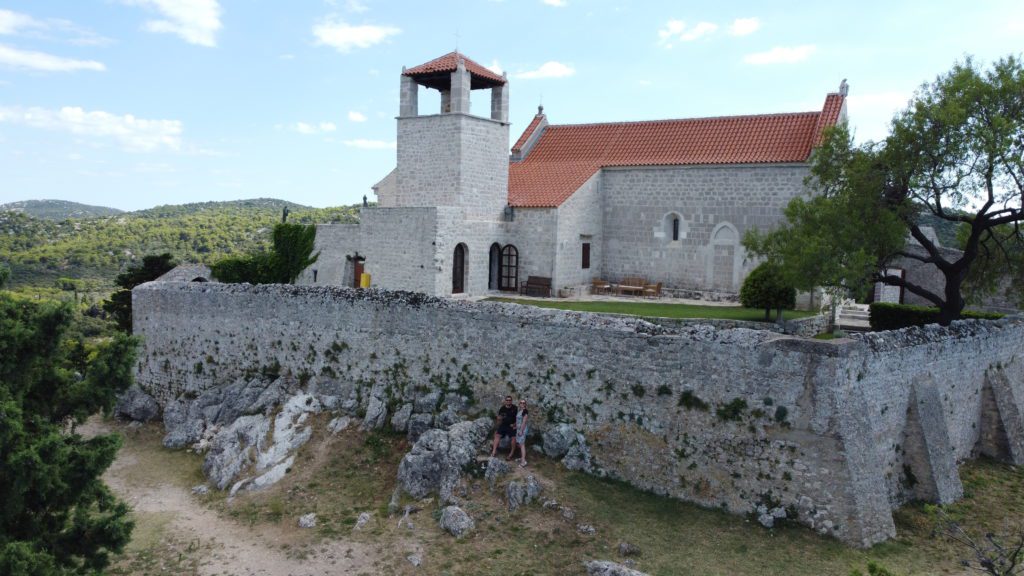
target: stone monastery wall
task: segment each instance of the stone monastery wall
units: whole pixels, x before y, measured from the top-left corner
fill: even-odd
[[[911,498],[951,501],[962,494],[956,463],[983,453],[1024,464],[1024,354],[1024,321],[1019,318],[867,335],[858,340],[814,341],[747,329],[655,325],[642,320],[484,302],[453,301],[404,292],[360,291],[335,287],[229,285],[213,283],[152,282],[133,291],[135,332],[144,338],[136,380],[165,407],[185,405],[206,390],[254,378],[283,376],[318,396],[327,407],[360,414],[374,397],[392,413],[406,404],[423,414],[444,406],[468,416],[496,409],[502,396],[510,393],[530,401],[537,431],[565,421],[584,434],[592,459],[582,467],[660,494],[742,514],[764,515],[766,509],[856,545],[870,545],[895,535],[891,510]]]
[[[790,200],[808,192],[803,180],[809,173],[807,165],[741,165],[737,166],[687,166],[604,169],[601,183],[604,200],[604,223],[603,274],[613,280],[639,274],[656,278],[674,288],[737,293],[743,279],[758,262],[745,262],[741,239],[748,229],[772,230],[783,220],[783,210]],[[674,214],[680,218],[680,239],[672,241],[671,218]]]

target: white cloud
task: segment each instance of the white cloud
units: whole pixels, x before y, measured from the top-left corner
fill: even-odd
[[[493,59],[491,63],[487,68],[496,74],[501,75],[504,71],[500,63],[497,59]]]
[[[401,33],[401,29],[390,26],[360,25],[350,25],[335,17],[328,17],[313,26],[312,31],[317,40],[317,44],[326,45],[333,47],[344,54],[355,48],[367,48],[385,41],[391,36]]]
[[[132,115],[118,115],[103,111],[87,111],[79,107],[65,107],[58,109],[7,107],[0,107],[0,123],[6,122],[41,129],[65,132],[80,136],[116,139],[125,149],[133,151],[153,151],[164,148],[178,151],[181,147],[182,122],[175,120],[151,120],[139,118]]]
[[[348,0],[346,4],[346,10],[353,13],[362,13],[368,11],[369,9],[367,6],[358,0]]]
[[[110,43],[111,40],[95,33],[90,30],[78,26],[70,21],[61,19],[37,19],[27,14],[15,12],[10,10],[0,9],[0,35],[20,35],[50,40],[59,40],[81,45],[97,45]]]
[[[575,74],[575,69],[568,65],[555,61],[550,61],[545,63],[535,70],[521,72],[514,75],[515,79],[532,79],[569,77]]]
[[[816,46],[812,45],[803,45],[794,47],[775,47],[768,51],[749,54],[742,59],[745,63],[757,65],[774,64],[788,64],[797,63],[805,60],[811,56],[816,50]]]
[[[300,121],[293,124],[288,125],[287,128],[301,134],[308,135],[327,133],[333,132],[337,130],[337,126],[332,122],[309,123]]]
[[[26,14],[11,11],[11,10],[0,9],[0,35],[9,35],[17,33],[22,30],[32,28],[37,28],[42,26],[42,22],[39,21]]]
[[[692,27],[688,27],[684,20],[669,19],[666,23],[665,27],[658,31],[659,43],[667,48],[671,48],[673,42],[679,41],[688,42],[697,40],[703,37],[711,35],[718,29],[718,25],[708,22],[700,22]]]
[[[216,47],[216,34],[222,27],[220,19],[222,9],[217,0],[122,0],[128,4],[148,7],[159,12],[165,19],[148,20],[143,25],[144,30],[157,33],[171,33],[177,35],[189,43],[209,47]]]
[[[105,71],[105,67],[102,63],[90,60],[81,60],[65,58],[41,52],[21,50],[0,43],[0,65],[17,68],[53,72],[62,72],[82,70]]]
[[[543,3],[549,6],[558,7],[564,7],[568,5],[567,0],[542,0]]]
[[[352,140],[346,140],[342,142],[346,146],[363,149],[396,149],[396,141],[371,140],[367,139],[354,139]]]
[[[731,24],[729,32],[734,36],[745,36],[753,33],[760,28],[760,23],[759,19],[755,17],[749,18],[738,18]]]
[[[295,54],[286,53],[284,54],[280,54],[278,57],[279,60],[282,60],[287,61],[296,59],[295,58]]]
[[[365,115],[357,111],[349,111],[347,115],[348,119],[353,122],[364,122],[368,119]]]

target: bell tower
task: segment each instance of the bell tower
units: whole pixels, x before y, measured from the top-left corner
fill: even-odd
[[[396,179],[393,205],[397,207],[463,207],[468,218],[478,220],[499,220],[507,203],[509,126],[508,119],[509,92],[507,76],[497,74],[456,51],[412,68],[403,68],[400,87],[400,108],[397,120],[397,158]],[[475,116],[470,109],[470,91],[485,89],[491,90],[490,115]],[[436,113],[420,114],[418,93],[421,88],[439,90],[441,97],[440,109]]]

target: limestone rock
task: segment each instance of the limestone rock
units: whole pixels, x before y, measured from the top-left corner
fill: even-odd
[[[201,438],[205,425],[201,418],[197,414],[190,415],[191,404],[182,398],[168,402],[165,406],[163,412],[165,432],[163,443],[166,448],[182,448],[196,442]]]
[[[606,561],[593,560],[585,563],[588,576],[648,576],[647,574],[630,568],[614,562]]]
[[[576,440],[569,448],[563,459],[563,463],[567,469],[589,473],[593,473],[593,468],[590,450],[582,434],[576,434]]]
[[[320,408],[319,402],[310,394],[299,393],[288,399],[274,418],[272,440],[268,440],[271,425],[270,418],[262,414],[242,416],[218,432],[211,442],[211,446],[203,465],[203,471],[218,489],[224,490],[236,477],[251,467],[257,476],[237,482],[231,488],[232,495],[242,488],[254,490],[268,486],[280,480],[294,464],[294,452],[309,440],[313,431],[307,423],[310,414],[318,412]]]
[[[371,520],[371,515],[367,512],[363,512],[359,514],[359,515],[353,528],[355,530],[360,530]]]
[[[461,538],[471,530],[475,528],[474,520],[463,510],[456,506],[447,506],[442,511],[439,523],[441,528],[445,530],[457,538]]]
[[[391,419],[392,428],[397,432],[405,432],[408,426],[408,423],[412,413],[413,406],[410,402],[402,406],[399,410],[397,410]]]
[[[542,491],[542,487],[533,474],[527,475],[525,486],[525,493],[524,504],[528,504],[537,499]]]
[[[489,486],[490,490],[493,490],[499,477],[509,473],[511,469],[509,464],[501,459],[496,457],[490,457],[488,461],[484,476]]]
[[[593,526],[589,524],[585,524],[581,523],[582,524],[577,524],[577,532],[584,535],[592,535],[596,534],[596,530]]]
[[[482,418],[475,421],[461,422],[446,430],[433,429],[423,434],[403,458],[399,466],[398,475],[398,486],[414,498],[421,499],[435,492],[439,493],[442,503],[453,502],[453,491],[461,475],[462,468],[474,460],[478,445],[482,442],[490,428],[490,419]]]
[[[414,414],[410,416],[407,425],[407,436],[410,441],[414,442],[419,439],[423,433],[430,429],[433,421],[433,416],[430,414]]]
[[[543,450],[548,457],[557,459],[565,455],[576,441],[577,433],[569,424],[561,423],[549,429],[542,434]]]
[[[328,431],[333,435],[337,434],[342,431],[348,428],[352,420],[347,416],[340,416],[331,420],[328,425]]]
[[[422,557],[418,554],[413,553],[407,556],[407,561],[415,567],[419,567],[422,563]]]
[[[200,496],[208,494],[209,490],[208,486],[204,484],[194,486],[191,490],[192,495]]]
[[[368,402],[364,419],[360,429],[365,430],[370,430],[379,429],[383,427],[387,419],[387,408],[383,401],[375,396],[371,396]]]
[[[269,418],[262,415],[242,416],[217,434],[203,464],[203,472],[216,488],[224,490],[240,472],[253,463],[252,450],[259,450],[270,428]]]
[[[160,412],[160,406],[152,396],[144,392],[136,385],[133,385],[120,395],[115,410],[115,416],[134,422],[149,422],[158,419]]]
[[[506,494],[507,504],[509,512],[515,512],[523,503],[525,496],[525,487],[519,481],[511,481],[506,488]]]
[[[449,404],[442,412],[438,414],[435,420],[435,424],[439,427],[444,428],[448,428],[461,421],[462,419],[454,407]]]
[[[309,513],[303,515],[299,517],[298,522],[298,527],[306,529],[313,528],[316,526],[316,513]]]
[[[641,549],[636,545],[632,543],[628,542],[621,542],[618,546],[618,551],[620,555],[624,557],[635,556],[641,556]]]

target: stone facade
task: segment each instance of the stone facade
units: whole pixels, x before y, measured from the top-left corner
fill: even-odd
[[[413,293],[321,287],[152,282],[133,290],[134,330],[143,340],[136,382],[163,405],[183,406],[204,392],[272,372],[317,396],[325,407],[360,412],[373,402],[375,416],[388,416],[405,404],[443,406],[466,417],[489,413],[507,392],[522,396],[533,404],[537,431],[565,422],[584,433],[592,457],[583,468],[664,495],[747,515],[763,508],[783,511],[787,518],[856,545],[869,545],[895,536],[891,510],[912,498],[951,501],[962,493],[955,465],[980,453],[1024,464],[1024,358],[1020,349],[1024,320],[970,321],[828,341],[803,340],[766,331],[648,323],[641,319],[435,298]]]
[[[606,169],[602,177],[602,187],[605,240],[602,254],[603,274],[610,280],[637,275],[663,280],[669,287],[687,290],[737,293],[743,278],[757,263],[747,260],[740,242],[744,233],[751,229],[770,230],[783,220],[782,211],[791,199],[808,193],[803,181],[810,171],[806,165],[667,167],[623,169]],[[672,240],[671,220],[674,216],[680,219],[679,240]]]

